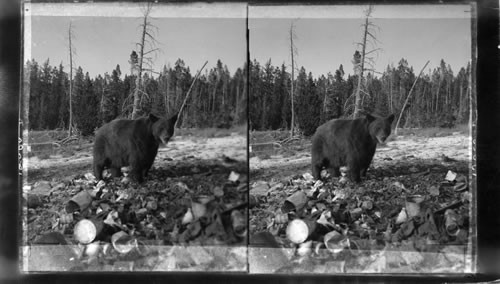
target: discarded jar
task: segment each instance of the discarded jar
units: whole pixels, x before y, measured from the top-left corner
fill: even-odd
[[[342,234],[336,231],[331,231],[324,236],[324,243],[327,249],[331,252],[336,254],[344,250],[345,249],[350,247],[348,238]]]
[[[456,235],[459,230],[458,220],[459,218],[458,214],[453,210],[451,209],[447,209],[444,214],[445,218],[445,226],[446,232],[450,235]]]
[[[360,218],[363,211],[362,208],[355,208],[351,210],[349,210],[349,214],[351,218],[351,220],[356,220]]]
[[[397,217],[396,216],[395,224],[401,224],[407,221],[408,219],[408,215],[406,211],[406,208],[402,208]]]
[[[82,219],[75,225],[74,230],[74,236],[77,241],[82,244],[88,244],[95,240],[97,236],[102,231],[103,227],[103,221],[94,220]]]
[[[65,208],[67,213],[72,213],[78,210],[82,211],[88,208],[90,205],[93,199],[91,195],[88,191],[85,190],[80,192],[69,200],[67,203],[66,208]]]
[[[235,234],[239,237],[243,237],[246,236],[247,231],[246,226],[246,219],[244,215],[238,210],[233,210],[231,213],[231,218],[233,230]]]
[[[299,245],[297,249],[297,254],[300,256],[305,256],[311,254],[312,250],[312,240],[306,242],[299,244]]]
[[[406,198],[405,206],[406,208],[406,212],[408,216],[408,218],[412,218],[420,214],[421,203],[424,201],[424,197],[420,195],[414,195]]]
[[[466,182],[458,182],[458,183],[454,185],[453,190],[454,188],[454,191],[460,192],[465,191],[468,187]]]
[[[122,231],[121,231],[114,234],[113,235],[111,239],[111,242],[113,246],[116,251],[122,254],[128,253],[129,252],[136,247],[137,247],[137,240],[128,234]]]
[[[84,254],[90,257],[96,257],[100,251],[101,250],[101,246],[99,241],[97,241],[89,244],[87,244],[87,246],[85,248]]]
[[[306,205],[308,200],[307,196],[305,192],[301,190],[297,191],[286,199],[282,207],[282,212],[287,213],[294,210],[297,212],[301,210]]]
[[[60,214],[60,223],[63,224],[69,224],[73,222],[73,214],[61,213]]]
[[[361,207],[362,209],[367,210],[371,210],[373,207],[373,202],[369,200],[365,200],[367,201],[363,201]]]
[[[288,225],[286,231],[287,238],[292,242],[296,244],[299,244],[304,242],[315,229],[316,225],[316,223],[311,221],[307,221],[299,219],[293,219]]]
[[[288,214],[281,213],[277,213],[275,216],[275,223],[278,224],[285,224],[287,223],[289,219],[288,218]]]

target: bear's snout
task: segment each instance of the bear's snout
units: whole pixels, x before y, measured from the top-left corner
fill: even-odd
[[[163,145],[166,146],[170,139],[170,137],[162,137],[160,138]]]
[[[379,135],[381,136],[377,136],[378,142],[383,143],[385,142],[388,136],[386,135]]]

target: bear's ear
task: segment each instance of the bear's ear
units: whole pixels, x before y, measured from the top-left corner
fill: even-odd
[[[365,115],[370,115],[370,113],[364,109],[360,109],[358,112],[359,114],[363,115],[367,116]]]
[[[176,122],[178,117],[178,113],[175,114],[169,119],[172,124],[176,124],[174,123]]]
[[[159,119],[158,117],[151,113],[150,113],[148,117],[149,120],[154,123],[155,122],[159,120]]]
[[[372,122],[377,118],[372,115],[368,113],[364,113],[365,117],[365,119],[370,123]]]
[[[396,115],[392,114],[387,117],[388,122],[392,124],[393,120],[394,122],[395,116]]]

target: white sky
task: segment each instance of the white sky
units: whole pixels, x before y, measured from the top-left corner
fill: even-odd
[[[33,58],[42,64],[48,58],[53,66],[62,62],[67,72],[69,66],[67,26],[72,22],[75,38],[73,44],[76,51],[75,65],[80,66],[92,76],[111,72],[119,63],[123,74],[129,71],[128,59],[132,50],[136,50],[135,42],[139,40],[142,9],[139,3],[25,3],[25,59]],[[256,59],[262,64],[271,59],[273,65],[277,66],[283,63],[290,67],[289,34],[290,23],[295,22],[295,43],[298,52],[297,63],[315,76],[334,71],[342,64],[346,73],[352,73],[352,57],[357,47],[355,43],[361,40],[365,6],[355,5],[344,5],[300,6],[288,5],[284,6],[252,6],[248,7],[250,38],[248,45],[251,60]],[[441,59],[450,64],[455,74],[470,61],[471,48],[470,5],[374,5],[373,23],[379,27],[376,34],[380,51],[375,59],[375,69],[381,73],[390,63],[396,65],[404,57],[417,72],[430,59],[428,70],[438,66]],[[247,7],[246,3],[224,4],[191,3],[187,4],[157,4],[152,13],[152,23],[159,28],[157,36],[161,52],[156,55],[154,68],[158,70],[165,65],[173,65],[178,58],[183,59],[193,74],[208,59],[207,69],[214,67],[218,58],[228,66],[231,73],[242,67],[246,59],[246,19]]]
[[[62,62],[66,72],[69,68],[68,39],[68,26],[72,22],[74,37],[73,45],[76,51],[75,65],[80,66],[93,77],[106,72],[110,73],[119,64],[123,73],[128,72],[129,68],[128,60],[132,50],[137,50],[135,42],[139,41],[141,32],[140,27],[143,7],[139,4],[129,3],[25,3],[25,59],[33,58],[41,64],[48,58],[51,65],[58,65]],[[174,5],[160,4],[154,6],[151,16],[151,21],[158,29],[156,36],[161,52],[157,53],[154,62],[154,69],[158,71],[165,65],[173,65],[178,58],[182,58],[193,74],[208,60],[207,70],[215,66],[218,59],[227,66],[231,73],[244,66],[247,48],[246,35],[246,4],[208,4],[194,3]]]
[[[353,67],[351,61],[357,48],[356,42],[361,42],[363,33],[364,11],[368,6],[355,5],[347,6],[258,6],[249,8],[249,19],[250,39],[249,44],[251,60],[257,59],[262,65],[270,59],[273,65],[284,64],[291,69],[289,32],[291,23],[294,22],[296,37],[294,41],[298,53],[297,60],[298,66],[303,66],[315,76],[335,71],[342,64],[346,73],[352,73]],[[471,9],[469,5],[375,5],[371,20],[379,29],[374,31],[379,42],[376,47],[381,49],[375,56],[375,69],[382,73],[387,65],[396,64],[404,57],[417,73],[429,59],[428,70],[437,67],[442,59],[451,66],[455,74],[471,60]]]

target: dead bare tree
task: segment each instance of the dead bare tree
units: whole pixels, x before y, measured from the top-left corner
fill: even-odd
[[[208,62],[207,60],[197,73],[194,78],[192,83],[191,84],[180,108],[177,114],[178,116],[178,118],[180,118],[186,104],[188,98],[194,85],[196,82],[201,72],[204,68]],[[180,119],[177,119],[175,124],[174,127],[176,129],[179,122]]]
[[[72,104],[73,82],[73,78],[72,74],[73,68],[73,56],[74,50],[72,44],[72,40],[74,36],[72,29],[72,24],[71,20],[69,25],[68,32],[68,37],[69,43],[68,47],[69,51],[70,66],[69,87],[69,119],[68,136],[71,136],[73,131],[73,120],[72,116],[73,116]]]
[[[291,99],[291,120],[290,137],[294,136],[295,119],[294,104],[294,74],[295,68],[294,55],[296,55],[297,51],[297,50],[293,42],[294,38],[298,38],[297,37],[294,31],[294,22],[292,22],[290,26],[289,34],[290,44],[291,64],[292,62],[291,75],[291,91],[290,95]]]
[[[138,118],[139,114],[141,98],[144,93],[142,83],[142,76],[145,71],[153,72],[152,65],[153,59],[150,55],[160,50],[156,46],[158,42],[155,38],[155,32],[159,29],[153,25],[150,20],[150,14],[152,10],[153,4],[152,2],[148,2],[144,8],[143,13],[143,21],[140,27],[142,29],[140,42],[135,43],[139,50],[137,66],[135,68],[137,74],[133,96],[133,106],[131,115],[132,119]],[[146,64],[149,68],[145,68]]]
[[[413,84],[405,101],[399,115],[395,128],[395,135],[397,135],[397,132],[400,121],[403,113],[406,109],[406,106],[408,102],[414,88],[418,80],[421,76],[425,68],[429,63],[431,61],[427,61],[426,63],[419,73],[418,77],[415,79]]]
[[[365,11],[365,21],[363,25],[363,37],[362,42],[357,42],[356,45],[361,49],[361,53],[358,51],[355,53],[353,61],[355,72],[358,76],[357,85],[355,92],[355,102],[353,116],[354,118],[358,117],[358,113],[362,108],[362,97],[361,97],[363,77],[364,72],[367,71],[375,72],[373,65],[374,59],[370,54],[376,53],[381,49],[375,47],[378,42],[376,38],[376,33],[375,28],[379,28],[370,21],[371,15],[373,11],[373,7],[371,4]],[[366,46],[370,43],[370,47]],[[368,64],[370,68],[366,68]],[[367,50],[367,47],[371,49]]]

